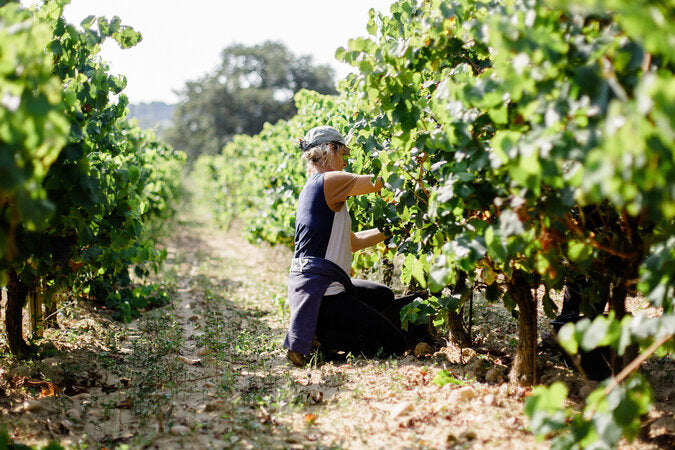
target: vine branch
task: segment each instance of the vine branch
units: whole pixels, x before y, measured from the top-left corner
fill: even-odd
[[[603,395],[607,395],[629,375],[641,365],[645,361],[661,346],[673,337],[673,333],[656,341],[649,346],[645,352],[641,354],[632,361],[616,376],[612,380],[608,385],[603,392]]]
[[[619,374],[612,378],[611,382],[607,385],[603,391],[603,396],[607,396],[617,386],[651,356],[660,346],[664,344],[673,337],[673,333],[669,335],[665,336],[651,344],[646,350],[627,365]],[[597,408],[597,406],[584,415],[588,418],[593,416]]]
[[[569,216],[565,216],[565,221],[568,228],[572,231],[579,237],[587,240],[590,245],[597,249],[618,257],[625,259],[632,259],[638,255],[634,252],[628,253],[617,250],[600,243],[595,239],[592,235],[586,236],[584,232]]]

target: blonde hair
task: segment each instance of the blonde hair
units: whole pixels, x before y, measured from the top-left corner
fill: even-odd
[[[303,151],[302,156],[305,161],[306,169],[309,176],[317,172],[319,168],[325,167],[329,166],[332,153],[338,151],[343,144],[336,142],[329,142],[315,146]],[[300,145],[301,139],[296,140],[296,144]]]

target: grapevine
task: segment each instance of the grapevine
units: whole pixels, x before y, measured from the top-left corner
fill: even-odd
[[[131,294],[130,269],[142,276],[162,260],[164,252],[154,246],[150,232],[174,215],[174,205],[181,193],[179,171],[186,156],[157,141],[152,133],[143,131],[126,120],[128,98],[122,93],[126,83],[125,77],[110,74],[107,65],[97,57],[101,43],[110,38],[126,49],[141,40],[141,34],[122,24],[119,18],[88,17],[77,27],[66,22],[62,14],[67,1],[57,0],[30,11],[13,2],[1,6],[3,58],[14,58],[3,63],[0,84],[5,99],[0,110],[2,122],[0,174],[7,174],[0,189],[0,267],[8,292],[6,326],[10,350],[17,355],[26,355],[30,352],[22,336],[21,309],[27,296],[37,291],[52,310],[61,292],[94,299],[116,310],[122,319],[130,319],[147,301]]]
[[[549,292],[561,289],[567,280],[586,276],[590,281],[588,304],[581,306],[590,318],[562,329],[559,339],[572,352],[607,345],[615,349],[614,374],[628,362],[627,349],[632,342],[643,348],[660,341],[659,354],[672,350],[674,328],[672,300],[675,289],[675,185],[672,58],[669,47],[675,37],[673,10],[662,1],[639,7],[628,1],[597,1],[589,2],[401,0],[391,6],[390,15],[371,12],[367,37],[352,40],[335,55],[357,71],[342,82],[338,98],[302,92],[296,96],[299,113],[293,119],[268,126],[257,136],[236,138],[219,156],[202,158],[198,165],[209,190],[228,198],[227,217],[243,217],[251,238],[291,245],[294,201],[304,179],[292,141],[314,125],[329,124],[352,136],[353,158],[350,170],[382,176],[387,189],[381,197],[351,200],[350,213],[365,227],[396,223],[395,249],[385,255],[404,254],[403,283],[414,281],[434,294],[426,301],[439,317],[447,317],[448,308],[457,311],[468,291],[479,291],[491,301],[501,301],[519,320],[519,342],[510,380],[528,385],[536,383],[536,307],[540,300],[551,318],[557,313]],[[645,410],[648,387],[638,378],[630,378],[627,389],[611,391],[641,405],[628,417],[610,416],[627,437],[633,437],[635,422]],[[587,441],[615,445],[618,434],[596,435],[587,424],[607,418],[598,413],[577,418],[553,431],[571,427]],[[626,315],[625,298],[637,290],[664,313],[656,318]],[[374,251],[355,258],[356,269],[380,263],[381,254]],[[611,307],[609,317],[594,315],[590,303],[607,301]],[[534,432],[543,436],[552,430],[533,425]],[[450,291],[462,279],[465,292]],[[653,28],[649,17],[662,17]],[[543,285],[543,297],[534,294]]]

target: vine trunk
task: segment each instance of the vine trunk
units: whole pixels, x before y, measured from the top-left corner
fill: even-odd
[[[516,354],[509,376],[511,382],[527,386],[536,384],[536,360],[537,338],[537,319],[536,302],[525,276],[521,271],[515,270],[512,277],[507,286],[508,292],[517,304],[519,311],[518,319],[519,323],[519,337]]]
[[[8,273],[7,298],[5,318],[5,325],[8,343],[11,353],[16,356],[22,357],[28,354],[29,348],[23,338],[22,317],[22,309],[28,293],[28,288],[20,279],[16,271],[10,270]]]
[[[463,307],[458,311],[448,310],[448,325],[449,331],[448,336],[449,342],[461,348],[471,346],[471,339],[463,320]],[[473,291],[470,289],[466,293],[466,273],[462,272],[459,272],[457,282],[452,289],[453,294],[459,293],[463,293],[462,304],[464,304],[468,296],[473,295]]]

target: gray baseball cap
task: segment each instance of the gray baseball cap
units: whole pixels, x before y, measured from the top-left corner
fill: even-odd
[[[299,141],[299,146],[302,151],[306,151],[313,147],[330,142],[337,142],[346,146],[346,142],[344,136],[334,128],[330,126],[320,126],[310,129],[303,139]]]

